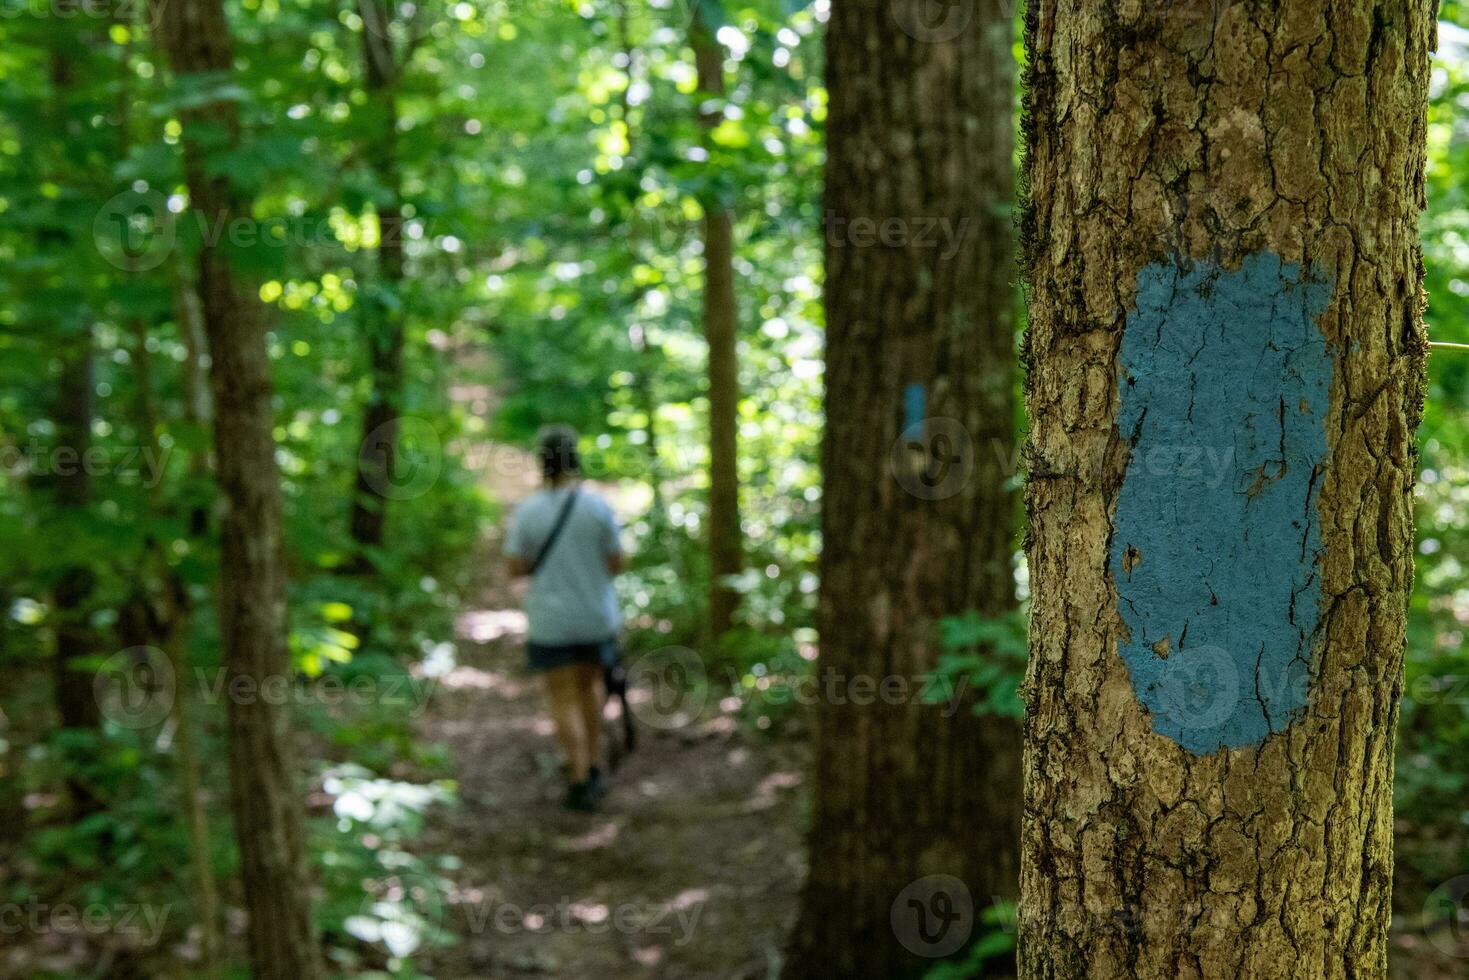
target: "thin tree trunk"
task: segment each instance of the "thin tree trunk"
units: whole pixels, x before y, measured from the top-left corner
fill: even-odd
[[[76,661],[96,654],[98,636],[90,624],[91,600],[96,584],[95,572],[84,566],[70,566],[62,570],[52,591],[55,610],[55,701],[63,728],[97,731],[100,726],[100,709],[94,694],[92,670],[76,667]],[[94,407],[94,360],[91,328],[67,341],[57,388],[53,414],[58,445],[69,453],[70,464],[59,465],[51,482],[55,506],[77,513],[89,506],[92,494],[91,477],[86,460],[90,450]],[[89,810],[95,807],[90,792],[84,790],[78,804]]]
[[[176,732],[180,798],[190,845],[190,863],[197,908],[193,910],[200,927],[198,975],[209,980],[218,976],[220,943],[217,887],[212,868],[207,812],[202,791],[202,772],[193,729],[192,685],[176,684],[171,710]],[[192,610],[186,586],[170,567],[163,544],[150,534],[146,545],[158,571],[165,600],[157,605],[140,584],[136,601],[144,613],[145,634],[138,642],[145,645],[158,641],[174,678],[186,677],[186,643]],[[152,393],[152,359],[147,347],[148,332],[145,320],[134,322],[135,338],[133,360],[138,390],[138,417],[145,448],[155,460],[163,460]],[[151,506],[157,516],[165,516],[161,482],[151,489]],[[185,408],[191,414],[195,407]]]
[[[202,785],[202,769],[195,734],[191,686],[181,682],[176,689],[173,713],[176,730],[180,796],[183,802],[185,824],[190,843],[190,863],[198,906],[194,912],[200,931],[198,975],[210,980],[219,976],[221,942],[218,892],[211,861],[212,851],[207,811]],[[172,590],[164,614],[167,626],[162,636],[163,652],[177,679],[186,677],[187,661],[185,655],[187,631],[191,611],[183,583],[175,579],[164,584]]]
[[[192,721],[191,687],[183,683],[177,687],[175,716],[183,795],[200,906],[196,914],[201,924],[200,961],[205,978],[217,977],[222,945],[219,930],[218,894],[210,859],[212,848],[202,785],[202,774]],[[174,277],[174,309],[178,327],[185,339],[186,356],[182,368],[185,421],[202,429],[212,418],[205,358],[206,341],[202,306],[191,269],[178,262]],[[186,585],[177,576],[169,576],[165,619],[175,625],[163,638],[165,654],[177,677],[185,677],[187,626],[194,610]],[[188,464],[189,478],[202,482],[210,473],[208,453],[201,449],[191,452]],[[190,509],[189,534],[201,538],[208,530],[208,508],[200,504]]]
[[[270,369],[261,308],[255,290],[234,271],[224,250],[206,244],[200,254],[200,294],[210,349],[217,479],[227,504],[222,530],[219,621],[229,689],[241,681],[258,691],[289,678],[281,492],[275,457]],[[230,698],[229,762],[233,814],[248,916],[247,941],[253,975],[271,980],[313,980],[321,971],[311,912],[302,810],[288,708],[267,697]],[[208,131],[212,147],[238,145],[240,128],[236,103],[218,99],[183,113],[185,169],[192,207],[211,228],[227,229],[233,220],[250,216],[247,204],[225,175],[210,171],[199,130]],[[159,0],[153,10],[162,44],[176,76],[226,75],[233,70],[231,32],[220,0]]]
[[[385,542],[388,503],[396,468],[398,426],[404,387],[404,318],[401,307],[401,287],[404,280],[403,215],[397,135],[398,124],[397,87],[400,71],[388,30],[391,16],[383,0],[361,0],[361,12],[369,27],[362,32],[367,96],[380,128],[367,153],[377,177],[391,198],[378,204],[380,240],[377,252],[377,296],[370,309],[376,320],[367,325],[371,391],[364,417],[358,468],[350,518],[350,535],[358,551],[355,561],[359,573],[372,569],[371,551],[381,549]]]
[[[202,305],[198,292],[194,268],[181,258],[173,264],[173,306],[175,319],[186,348],[181,378],[184,397],[184,416],[187,423],[202,430],[210,425],[212,419],[207,366],[207,344]],[[188,468],[190,480],[201,485],[210,476],[209,454],[201,449],[190,453]],[[209,510],[201,501],[190,510],[189,533],[198,538],[208,532]]]
[[[971,611],[997,618],[1015,609],[1013,566],[1017,501],[1008,483],[1015,412],[1013,252],[1008,207],[1013,197],[1011,24],[1000,4],[978,7],[966,29],[947,39],[917,38],[897,27],[920,19],[926,0],[852,0],[833,5],[827,48],[830,107],[826,188],[827,356],[821,575],[818,726],[810,875],[785,977],[889,980],[917,977],[980,934],[975,917],[997,898],[1014,896],[1018,879],[1019,726],[1012,720],[974,715],[971,697],[956,705],[922,704],[917,695],[941,656],[939,620]]]
[[[657,424],[658,405],[654,380],[663,361],[661,350],[649,340],[646,324],[635,321],[628,330],[636,359],[634,374],[637,405],[645,417],[644,442],[651,499],[649,519],[655,537],[661,538],[667,526],[665,502],[663,498],[661,461]],[[619,3],[619,31],[627,81],[620,94],[620,105],[627,144],[627,155],[635,173],[640,173],[637,132],[633,122],[632,88],[637,78],[638,50],[632,39],[631,3]],[[635,221],[629,221],[628,257],[634,268],[641,262],[638,228]],[[647,286],[635,286],[630,296],[629,312],[636,319],[639,305],[647,291]],[[636,189],[629,207],[637,209]]]
[[[58,449],[69,455],[47,479],[54,505],[63,513],[82,514],[92,502],[92,475],[87,461],[91,447],[95,403],[94,348],[92,329],[89,323],[65,338],[52,415]],[[54,699],[62,728],[98,733],[101,725],[100,707],[93,692],[93,671],[77,664],[96,653],[98,637],[91,625],[92,602],[97,580],[94,571],[85,565],[74,565],[61,569],[51,593],[54,611]],[[66,54],[53,50],[49,61],[56,131],[64,134],[68,99],[76,84],[74,65]],[[68,782],[77,817],[102,809],[102,803],[83,780],[72,778]],[[70,237],[66,231],[47,228],[41,232],[42,244],[65,245]]]
[[[208,424],[212,416],[209,395],[206,363],[207,345],[202,305],[193,269],[186,263],[180,260],[173,269],[173,303],[175,320],[185,345],[186,355],[182,369],[182,385],[185,403],[185,417],[191,424],[202,425]],[[202,453],[191,456],[191,468],[201,463],[207,471],[207,458]]]
[[[1025,978],[1326,980],[1385,977],[1392,869],[1393,752],[1412,565],[1411,491],[1424,366],[1418,212],[1422,209],[1426,98],[1435,21],[1428,1],[1133,5],[1130,9],[1041,0],[1028,10],[1027,176],[1031,194],[1023,230],[1031,293],[1029,364],[1032,629],[1026,745],[1020,967]]]
[[[709,626],[711,651],[731,628],[739,596],[725,581],[742,570],[743,554],[738,495],[738,421],[739,389],[737,351],[737,304],[734,285],[733,216],[718,187],[711,181],[702,194],[705,270],[703,300],[703,322],[708,351],[710,482],[708,525],[710,569]],[[723,50],[706,25],[701,9],[697,7],[690,29],[690,42],[696,56],[698,121],[708,134],[721,122],[725,90]]]

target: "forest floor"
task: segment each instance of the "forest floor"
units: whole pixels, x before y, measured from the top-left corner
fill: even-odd
[[[538,976],[603,980],[762,979],[776,976],[784,937],[792,924],[804,870],[799,791],[806,769],[807,751],[795,741],[747,735],[732,717],[716,714],[672,732],[640,728],[640,745],[614,776],[601,813],[589,816],[564,811],[559,758],[539,683],[523,669],[522,585],[506,582],[497,539],[485,541],[479,609],[460,617],[457,665],[445,676],[421,725],[420,737],[448,748],[459,789],[458,804],[435,809],[421,845],[431,853],[453,855],[462,863],[442,904],[441,928],[458,940],[415,960],[422,971],[441,980]],[[507,512],[524,484],[495,487]]]

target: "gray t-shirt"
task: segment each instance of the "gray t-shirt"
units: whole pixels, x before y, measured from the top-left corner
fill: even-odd
[[[578,497],[561,535],[532,582],[526,604],[530,642],[547,645],[564,645],[599,642],[615,638],[621,626],[621,616],[607,559],[622,552],[619,522],[606,500],[583,485],[574,489]],[[543,489],[520,503],[511,515],[505,548],[508,555],[532,563],[541,552],[572,488]]]

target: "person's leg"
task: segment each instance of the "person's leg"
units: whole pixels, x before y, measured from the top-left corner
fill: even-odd
[[[545,676],[547,693],[558,739],[568,762],[571,781],[578,784],[587,780],[594,756],[586,750],[579,686],[579,666],[569,666],[549,671]]]
[[[595,765],[600,757],[605,702],[606,698],[603,678],[604,670],[600,664],[578,664],[575,669],[577,673],[576,685],[582,733],[585,739],[585,746],[590,765]]]

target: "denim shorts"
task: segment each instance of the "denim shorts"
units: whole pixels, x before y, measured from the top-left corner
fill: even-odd
[[[542,673],[579,664],[585,664],[608,668],[615,666],[620,658],[620,650],[616,638],[598,642],[563,645],[548,645],[529,642],[527,646],[528,669],[532,673]]]

